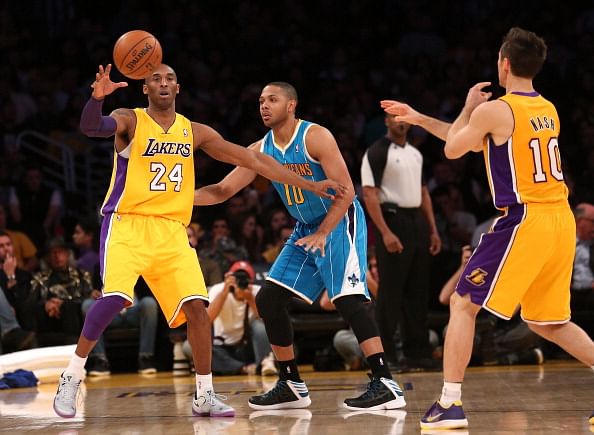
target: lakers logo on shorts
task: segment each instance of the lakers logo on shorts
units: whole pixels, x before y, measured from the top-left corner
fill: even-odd
[[[475,268],[470,274],[465,276],[465,279],[472,284],[476,286],[479,286],[484,284],[485,282],[485,278],[488,274],[489,273],[480,268]]]

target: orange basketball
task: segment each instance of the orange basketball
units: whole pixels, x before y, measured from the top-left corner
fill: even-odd
[[[131,79],[143,79],[149,76],[154,68],[160,65],[162,60],[162,49],[158,40],[151,34],[142,30],[132,30],[122,35],[116,42],[113,51],[114,64],[119,71],[125,76]]]

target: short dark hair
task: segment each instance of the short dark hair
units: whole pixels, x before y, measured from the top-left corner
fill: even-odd
[[[547,47],[545,41],[534,33],[517,27],[513,27],[508,31],[503,40],[500,50],[501,59],[505,58],[509,59],[512,74],[516,76],[530,79],[536,76],[541,69],[546,59],[547,53]]]
[[[266,85],[267,86],[275,86],[281,88],[286,94],[289,98],[293,100],[298,101],[298,95],[296,90],[294,86],[286,82],[280,81],[274,81],[276,82],[271,82]]]

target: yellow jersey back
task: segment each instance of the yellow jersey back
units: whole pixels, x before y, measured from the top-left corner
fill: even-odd
[[[514,204],[535,203],[551,203],[568,200],[568,189],[564,182],[558,140],[560,124],[555,106],[536,92],[528,93],[511,92],[500,98],[509,105],[513,113],[514,121],[513,133],[505,144],[496,145],[490,137],[484,151],[484,155],[491,192],[496,208],[503,208]]]
[[[134,112],[137,120],[134,136],[126,149],[114,155],[114,164],[110,186],[100,212],[105,215],[115,212],[123,214],[134,214],[161,217],[182,222],[186,227],[190,222],[193,204],[195,180],[193,156],[193,138],[191,122],[182,115],[177,114],[173,125],[166,131],[146,113],[146,109],[136,108]]]

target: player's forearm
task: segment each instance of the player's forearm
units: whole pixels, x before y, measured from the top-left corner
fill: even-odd
[[[445,141],[449,130],[452,125],[451,123],[445,122],[429,116],[422,114],[418,125],[433,135]]]
[[[218,204],[228,199],[233,195],[225,192],[218,183],[213,185],[210,185],[197,189],[194,194],[194,205],[199,206],[204,206]]]
[[[318,231],[326,235],[330,233],[336,226],[344,216],[354,199],[354,191],[350,190],[335,200],[332,204],[326,216],[319,226]]]
[[[273,158],[266,154],[258,152],[254,152],[256,157],[252,169],[261,175],[273,181],[298,187],[305,190],[314,191],[315,182],[307,179],[284,167]]]
[[[90,137],[109,137],[115,135],[117,128],[117,122],[112,116],[103,116],[102,111],[103,99],[100,100],[93,97],[91,97],[85,105],[82,111],[80,121],[80,130],[86,135]]]

